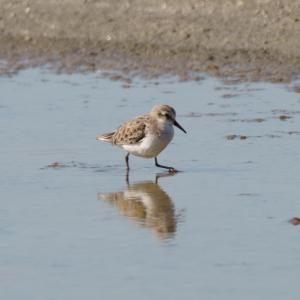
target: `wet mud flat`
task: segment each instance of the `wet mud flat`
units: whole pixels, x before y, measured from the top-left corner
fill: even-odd
[[[276,82],[288,81],[300,73],[300,41],[299,37],[300,25],[300,1],[288,0],[273,1],[267,0],[226,0],[222,1],[214,0],[206,1],[190,0],[184,1],[140,0],[128,1],[104,0],[24,1],[0,0],[0,58],[6,62],[0,65],[0,73],[5,74],[14,72],[26,67],[47,64],[57,71],[69,72],[80,71],[92,71],[100,69],[115,70],[131,76],[138,74],[150,77],[166,74],[179,75],[182,80],[189,79],[199,80],[198,72],[205,72],[213,75],[234,77],[240,80],[266,80]]]

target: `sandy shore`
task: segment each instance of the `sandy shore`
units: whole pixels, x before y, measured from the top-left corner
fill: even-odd
[[[1,73],[13,72],[22,68],[47,63],[57,71],[73,72],[78,71],[93,71],[98,69],[117,70],[130,75],[140,74],[151,77],[163,74],[177,74],[183,79],[199,79],[196,72],[204,72],[218,76],[233,76],[241,80],[266,80],[276,82],[288,81],[300,73],[300,1],[296,0],[201,0],[134,0],[130,1],[104,0],[14,0],[0,0],[0,58],[6,61],[0,68]]]

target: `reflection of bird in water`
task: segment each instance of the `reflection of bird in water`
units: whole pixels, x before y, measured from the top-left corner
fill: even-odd
[[[120,211],[124,215],[140,225],[152,229],[157,236],[163,239],[167,239],[175,235],[176,229],[177,217],[176,217],[173,203],[170,197],[166,192],[162,190],[159,184],[149,181],[132,184],[130,185],[123,191],[104,194],[98,193],[97,198],[108,201]]]

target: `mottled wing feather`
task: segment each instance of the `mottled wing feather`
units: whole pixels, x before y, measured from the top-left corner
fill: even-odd
[[[99,140],[109,142],[111,142],[111,140],[115,132],[110,132],[112,133],[107,133],[96,136],[96,139]]]
[[[145,136],[147,128],[146,123],[149,117],[149,116],[144,115],[146,116],[141,116],[130,120],[125,123],[117,129],[112,138],[112,144],[119,145],[128,145],[135,144],[141,141]]]

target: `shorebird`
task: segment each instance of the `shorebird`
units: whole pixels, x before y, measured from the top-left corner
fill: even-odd
[[[129,154],[146,158],[155,158],[155,165],[158,167],[167,169],[171,172],[178,172],[175,168],[159,164],[157,158],[161,151],[165,149],[172,139],[174,135],[174,130],[173,125],[177,127],[186,133],[182,126],[176,121],[176,111],[170,105],[155,105],[148,114],[142,115],[129,120],[126,122],[113,132],[99,135],[95,138],[98,140],[109,142],[113,145],[116,145],[121,147],[128,152],[125,157],[127,172],[129,169]]]

